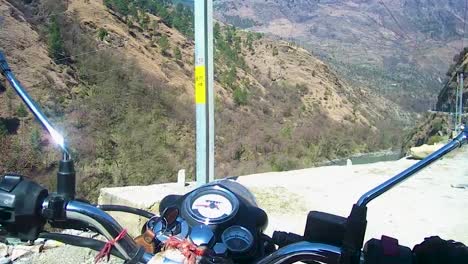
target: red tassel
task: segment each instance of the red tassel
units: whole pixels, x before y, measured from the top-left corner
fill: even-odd
[[[107,241],[105,245],[98,254],[95,258],[94,262],[95,264],[105,257],[107,257],[107,262],[109,261],[110,257],[110,253],[114,245],[125,236],[127,235],[127,230],[125,229],[123,229],[114,240]]]

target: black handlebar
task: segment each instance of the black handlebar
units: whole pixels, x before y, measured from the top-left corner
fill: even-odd
[[[96,251],[100,251],[105,246],[105,242],[98,240],[90,238],[85,237],[66,234],[58,233],[42,233],[38,236],[41,238],[59,241],[65,244],[75,246],[88,248]],[[121,259],[126,259],[114,246],[111,250],[110,254],[117,257]]]

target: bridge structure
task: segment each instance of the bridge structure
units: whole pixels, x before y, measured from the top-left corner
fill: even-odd
[[[464,81],[465,72],[463,70],[457,72],[457,77],[458,83],[455,94],[456,94],[455,110],[454,119],[454,127],[455,133],[459,133],[461,131],[462,121],[462,117],[464,113],[463,101]]]
[[[444,115],[451,116],[453,117],[455,114],[454,112],[439,111],[431,110],[426,111],[429,113],[432,113]],[[468,113],[464,113],[461,115],[463,118],[468,117]],[[467,111],[468,109],[468,107],[466,107],[465,106],[464,111]]]
[[[463,105],[464,100],[463,96],[464,92],[464,79],[466,74],[468,74],[464,70],[466,63],[462,62],[462,63],[454,72],[444,86],[442,90],[439,94],[439,102],[436,107],[436,111],[429,111],[429,112],[445,114],[452,116],[452,127],[455,133],[461,132],[460,131],[461,126],[465,120],[466,122],[467,112],[467,107]],[[456,77],[456,85],[450,85],[454,83],[452,82]],[[449,102],[445,104],[439,103],[441,102],[446,102]],[[455,102],[453,102],[453,97],[455,97]]]

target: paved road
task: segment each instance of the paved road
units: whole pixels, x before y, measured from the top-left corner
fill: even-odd
[[[468,189],[454,188],[453,186],[468,184],[468,145],[443,159],[437,162],[373,201],[368,206],[368,225],[366,240],[375,237],[379,237],[383,234],[398,238],[402,244],[412,246],[423,240],[425,236],[437,234],[444,238],[452,238],[468,244]],[[362,165],[335,167],[325,167],[281,173],[270,173],[239,178],[241,182],[257,191],[260,190],[261,197],[269,189],[281,194],[289,203],[279,204],[285,210],[275,210],[276,203],[259,201],[264,203],[270,217],[269,233],[276,229],[299,233],[303,233],[307,211],[312,210],[324,211],[344,216],[348,216],[352,206],[363,193],[413,164],[417,161],[403,160]]]

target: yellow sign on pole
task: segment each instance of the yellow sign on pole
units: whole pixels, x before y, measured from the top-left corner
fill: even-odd
[[[205,67],[206,66],[202,65],[200,66],[196,66],[195,69],[195,100],[196,104],[206,104],[206,91],[205,82],[206,80]]]

